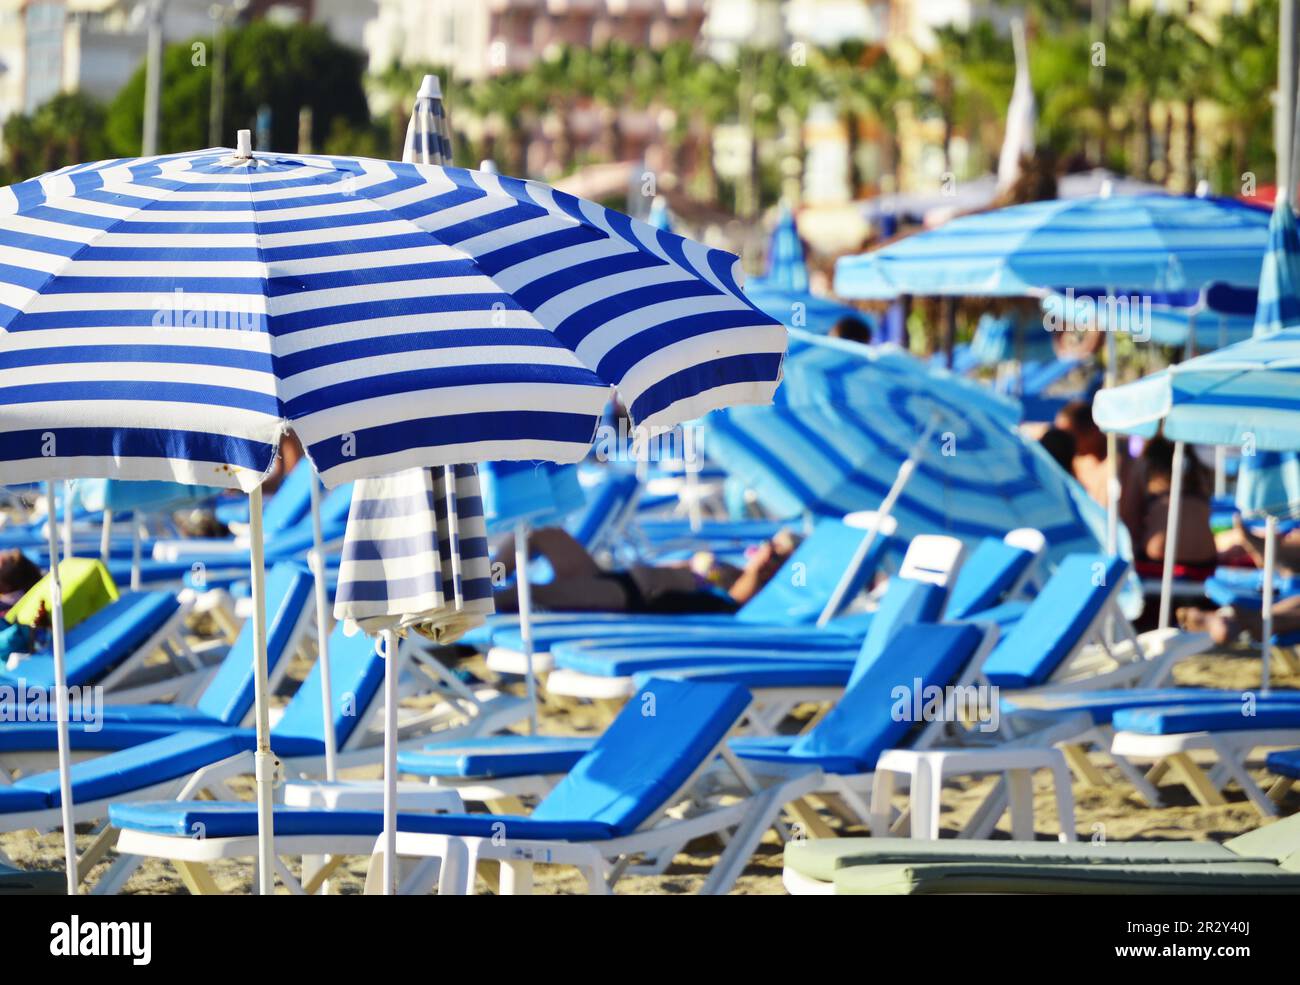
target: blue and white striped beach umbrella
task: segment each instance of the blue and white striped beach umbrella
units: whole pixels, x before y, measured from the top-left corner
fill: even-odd
[[[780,516],[794,517],[806,511],[832,516],[879,507],[895,483],[901,466],[915,455],[915,468],[892,509],[901,536],[945,532],[970,542],[1027,525],[1042,530],[1053,562],[1074,551],[1096,551],[1104,541],[1104,511],[1035,443],[1025,440],[1016,429],[1019,406],[985,387],[942,370],[931,369],[896,347],[871,347],[793,333],[786,378],[771,408],[738,408],[714,413],[707,418],[706,446],[710,456],[753,488],[765,506]]]
[[[336,594],[335,616],[373,635],[385,629],[415,630],[440,643],[451,642],[481,623],[493,612],[490,560],[476,466],[468,464],[442,469],[410,469],[388,476],[364,480],[354,489]],[[449,512],[455,513],[455,533],[450,535]]]
[[[1260,274],[1258,306],[1256,310],[1254,335],[1267,335],[1284,329],[1300,327],[1300,234],[1292,207],[1286,196],[1282,194],[1276,201],[1269,227],[1269,239]]]
[[[766,271],[762,277],[752,278],[745,286],[746,297],[764,312],[790,328],[825,334],[843,317],[856,317],[870,324],[874,319],[849,305],[811,292],[803,244],[799,237],[793,212],[783,205],[769,241]]]
[[[536,183],[453,168],[349,158],[252,153],[246,147],[75,166],[0,190],[0,467],[12,481],[89,476],[165,480],[251,489],[269,472],[282,431],[291,426],[327,485],[410,467],[513,458],[577,462],[585,456],[612,385],[637,423],[670,425],[727,404],[769,401],[779,376],[786,332],[742,297],[737,259]]]
[[[1050,325],[1056,320],[1077,330],[1117,331],[1162,346],[1187,347],[1191,338],[1196,352],[1210,351],[1251,337],[1255,327],[1256,292],[1217,283],[1204,292],[1176,292],[1169,294],[1109,294],[1103,290],[1067,293],[1053,292],[1042,298],[1043,315]]]
[[[1135,195],[1035,202],[957,218],[939,228],[913,235],[866,254],[840,259],[836,267],[835,292],[845,297],[886,299],[905,294],[924,296],[1024,296],[1058,285],[1096,285],[1125,290],[1193,290],[1215,281],[1252,286],[1258,282],[1267,237],[1268,215],[1261,210],[1229,199],[1154,195]]]

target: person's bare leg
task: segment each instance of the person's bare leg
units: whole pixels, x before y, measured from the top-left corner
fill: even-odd
[[[601,569],[583,546],[561,527],[546,527],[530,531],[529,540],[530,557],[540,556],[546,558],[554,573],[555,580],[575,578],[591,578],[600,574]],[[515,570],[515,539],[512,533],[502,543],[497,553],[498,562],[504,566],[504,575],[509,576]]]
[[[1294,531],[1278,537],[1276,541],[1276,557],[1278,574],[1290,575],[1300,568],[1300,545]],[[1263,537],[1251,532],[1242,519],[1240,514],[1235,514],[1233,519],[1234,527],[1241,545],[1258,567],[1264,568],[1264,559],[1265,541]]]
[[[1263,635],[1263,614],[1257,610],[1226,606],[1211,612],[1194,609],[1180,609],[1177,614],[1180,625],[1189,630],[1207,632],[1218,646],[1234,642],[1243,630],[1254,640],[1259,641]],[[1275,635],[1286,635],[1300,631],[1300,596],[1291,596],[1275,603],[1273,609],[1273,631]]]

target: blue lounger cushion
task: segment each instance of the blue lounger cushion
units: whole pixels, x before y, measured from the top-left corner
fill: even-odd
[[[398,753],[399,771],[420,776],[458,778],[487,778],[566,773],[593,747],[596,737],[498,735],[464,742],[434,743],[419,751]]]
[[[146,802],[111,804],[108,818],[114,827],[162,835],[211,838],[256,836],[257,830],[256,804],[244,802]],[[590,841],[610,839],[614,835],[609,825],[597,822],[569,821],[540,821],[531,817],[503,815],[464,815],[398,814],[398,830],[405,832],[443,834],[473,837],[511,836],[517,839]],[[318,835],[347,835],[378,836],[383,830],[383,812],[334,810],[279,806],[275,807],[275,834],[287,836]]]
[[[847,661],[827,662],[812,660],[793,662],[774,659],[749,663],[709,664],[704,656],[701,664],[677,669],[661,668],[634,675],[634,683],[640,688],[652,676],[662,676],[699,682],[734,683],[752,689],[795,687],[843,687],[848,684],[854,665]]]
[[[105,721],[101,727],[89,728],[86,723],[72,721],[69,726],[69,739],[72,750],[101,752],[125,749],[158,738],[173,734],[186,723],[172,722],[161,716],[153,721]],[[57,748],[57,725],[50,721],[5,722],[0,729],[0,753],[49,752]],[[159,705],[159,711],[169,710],[170,706]],[[199,722],[198,727],[214,722]]]
[[[805,653],[794,645],[784,648],[696,647],[685,641],[670,645],[618,648],[586,646],[563,646],[553,651],[555,666],[567,670],[603,677],[623,677],[643,673],[708,664],[715,666],[733,663],[752,663],[767,659],[788,663],[809,660],[817,663],[842,662],[846,668],[851,667],[860,648],[855,646],[830,650],[810,650]]]
[[[130,656],[172,618],[179,609],[179,601],[169,592],[128,592],[78,625],[67,637],[66,661],[67,681],[70,686],[90,684]],[[53,688],[55,682],[52,656],[39,655],[23,662],[15,671],[0,675],[0,683],[16,687],[25,684],[38,687]]]
[[[829,774],[852,775],[870,771],[874,766],[867,767],[856,753],[839,754],[827,751],[816,753],[794,753],[791,749],[801,736],[795,735],[755,736],[748,735],[734,737],[729,744],[732,750],[742,757],[772,762],[788,762],[795,761],[819,768]]]
[[[1006,688],[1027,688],[1046,682],[1078,645],[1083,635],[1101,613],[1108,601],[1120,587],[1129,565],[1122,558],[1092,554],[1074,554],[1066,557],[1020,619],[999,641],[983,667],[989,683]]]
[[[71,772],[73,801],[95,801],[127,793],[169,780],[188,776],[202,767],[248,750],[251,746],[245,734],[195,731],[174,734],[74,765]],[[61,802],[59,772],[55,770],[20,778],[8,789],[40,792],[46,797],[46,807],[59,807]],[[0,811],[9,808],[3,797],[7,790],[0,790]]]
[[[1300,700],[1274,703],[1271,696],[1260,698],[1247,715],[1248,705],[1239,700],[1234,702],[1193,704],[1156,707],[1130,708],[1115,713],[1112,720],[1116,730],[1158,735],[1166,735],[1205,731],[1215,732],[1248,731],[1271,729],[1300,729]]]
[[[945,611],[945,620],[956,621],[970,618],[976,613],[988,610],[999,604],[1003,598],[1019,581],[1036,559],[1033,553],[997,538],[985,538],[964,561],[953,584]]]
[[[1295,779],[1300,779],[1300,749],[1292,749],[1270,753],[1266,759],[1266,767],[1275,774]]]
[[[843,772],[859,773],[872,771],[881,752],[899,746],[914,726],[911,713],[915,693],[924,698],[929,687],[942,688],[956,680],[974,656],[985,636],[982,628],[969,624],[919,624],[902,627],[890,643],[887,654],[867,667],[832,710],[810,731],[797,736],[786,750],[758,749],[748,754],[757,759],[806,762]],[[900,701],[907,714],[897,713]]]
[[[1182,705],[1206,703],[1241,703],[1241,691],[1179,687],[1162,688],[1139,688],[1033,694],[1002,700],[1001,705],[1004,715],[1025,712],[1072,713],[1089,713],[1097,723],[1109,722],[1116,713],[1125,709],[1164,705]],[[1275,693],[1269,696],[1270,701],[1280,696]]]

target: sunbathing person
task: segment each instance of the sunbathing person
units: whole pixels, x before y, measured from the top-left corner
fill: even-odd
[[[538,607],[554,611],[587,611],[644,613],[733,612],[755,595],[773,576],[797,546],[798,538],[787,530],[750,551],[743,569],[735,567],[703,553],[682,564],[633,565],[625,570],[611,571],[601,568],[581,544],[560,527],[536,529],[529,536],[530,554],[546,558],[555,575],[549,583],[531,585],[532,600]],[[498,572],[508,577],[514,570],[514,540],[510,536],[498,551]],[[497,590],[495,598],[498,612],[518,612],[518,600],[514,586]]]
[[[1158,435],[1148,440],[1141,456],[1132,466],[1122,491],[1119,512],[1131,535],[1135,557],[1141,561],[1163,563],[1170,505],[1174,447],[1172,442]],[[1183,479],[1176,562],[1184,565],[1213,567],[1219,558],[1211,526],[1211,500],[1209,487],[1202,468],[1192,456],[1188,456]]]

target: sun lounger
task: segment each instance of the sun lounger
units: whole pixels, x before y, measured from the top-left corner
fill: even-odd
[[[584,873],[590,892],[607,892],[633,856],[666,854],[703,835],[731,832],[726,849],[704,886],[704,892],[725,892],[735,880],[765,829],[773,824],[782,804],[816,785],[815,770],[752,793],[735,804],[703,806],[692,796],[697,778],[710,767],[749,702],[742,688],[655,680],[640,699],[621,714],[596,744],[529,816],[399,814],[398,855],[446,859],[451,838],[468,847],[468,873],[472,878],[477,862],[493,858],[502,864],[504,890],[528,891],[534,862],[575,865]],[[257,813],[254,804],[163,804],[115,805],[110,821],[121,830],[118,851],[180,860],[190,866],[252,852]],[[326,811],[280,810],[276,812],[276,829],[291,837],[310,824],[331,824],[336,828],[309,847],[314,855],[332,852],[330,841],[353,822]],[[696,810],[681,820],[666,813],[687,798],[695,800]],[[378,812],[369,812],[355,823],[372,835],[377,829]],[[378,845],[371,864],[372,876],[379,870]],[[206,837],[192,838],[197,823]],[[427,888],[417,880],[407,889]],[[301,838],[293,846],[304,851]]]
[[[253,626],[248,622],[214,673],[202,675],[205,686],[189,700],[166,704],[105,704],[92,732],[83,721],[72,721],[70,729],[73,750],[85,753],[121,749],[189,727],[244,725],[253,709]],[[282,561],[267,574],[267,648],[270,688],[276,688],[288,667],[292,655],[299,650],[312,626],[313,603],[311,574],[299,563]],[[10,710],[0,728],[0,769],[24,770],[49,766],[57,748],[57,732],[47,698],[41,702],[48,721],[37,721],[30,703],[21,717]]]
[[[1009,841],[964,842],[852,839],[792,842],[785,851],[783,882],[793,894],[1071,893],[1294,893],[1300,890],[1300,815],[1217,844],[1210,842],[1053,843]]]

